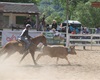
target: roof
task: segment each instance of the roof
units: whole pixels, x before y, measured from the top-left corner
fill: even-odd
[[[37,6],[33,3],[18,3],[4,2],[0,2],[0,12],[9,13],[28,13],[32,14],[35,13],[39,13],[39,10]]]
[[[92,4],[91,4],[93,7],[100,8],[100,2],[92,2]]]

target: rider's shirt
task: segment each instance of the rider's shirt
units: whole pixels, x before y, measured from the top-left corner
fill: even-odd
[[[20,36],[23,37],[27,37],[29,40],[30,36],[28,34],[28,30],[26,29],[24,29],[21,34]]]

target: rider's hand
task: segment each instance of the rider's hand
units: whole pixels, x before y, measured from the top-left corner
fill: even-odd
[[[32,38],[29,39],[32,40]]]

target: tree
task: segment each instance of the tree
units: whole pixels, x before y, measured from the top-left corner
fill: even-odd
[[[86,3],[85,4],[81,2],[81,3],[78,4],[76,10],[73,12],[76,14],[73,15],[73,19],[79,20],[83,25],[83,26],[90,27],[95,27],[100,26],[100,16],[98,15],[100,15],[99,11],[100,13],[100,8],[95,8],[91,6],[91,2],[90,1]]]
[[[84,26],[93,27],[100,26],[100,21],[99,23],[100,18],[99,16],[100,12],[100,8],[95,8],[91,6],[91,2],[98,1],[100,0],[69,0],[69,19],[74,20],[79,20]],[[41,15],[40,13],[40,20],[43,16],[44,15],[45,15],[45,19],[49,24],[52,23],[53,18],[54,19],[56,19],[58,23],[60,23],[66,20],[66,14],[67,16],[66,12],[67,8],[66,10],[66,0],[1,0],[1,2],[15,2],[30,3],[34,3],[38,5]]]
[[[62,18],[65,19],[65,17],[64,16],[65,14],[64,14],[64,8],[62,7],[62,4],[60,3],[61,1],[59,0],[59,1],[54,1],[54,0],[43,0],[40,2],[39,9],[41,13],[41,16],[46,15],[46,22],[49,23],[49,24],[52,23],[52,20],[56,18],[57,22],[60,23],[63,20],[59,18]],[[60,1],[60,2],[59,1]]]
[[[18,2],[23,3],[36,3],[36,4],[40,2],[40,0],[0,0],[2,2],[15,2],[20,3]]]

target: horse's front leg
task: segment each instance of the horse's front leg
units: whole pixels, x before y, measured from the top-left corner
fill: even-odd
[[[22,61],[28,53],[28,51],[26,51],[22,57],[19,63],[23,62]]]
[[[34,52],[30,51],[34,64],[37,65],[37,64],[34,57],[35,52],[33,51]]]

